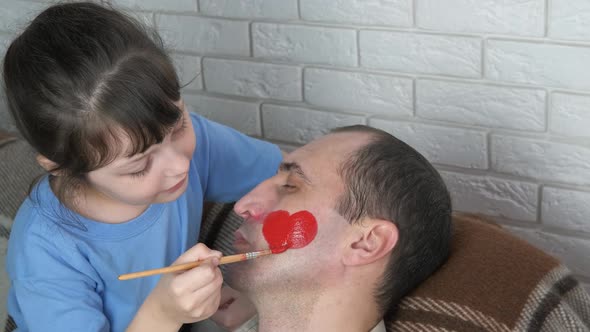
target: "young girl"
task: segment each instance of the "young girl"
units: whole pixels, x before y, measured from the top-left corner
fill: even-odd
[[[207,318],[217,310],[222,279],[217,265],[220,254],[196,243],[204,201],[235,201],[277,170],[282,155],[276,146],[248,137],[228,128],[187,112],[181,100],[177,75],[157,35],[148,33],[135,21],[112,9],[89,3],[71,3],[52,6],[41,13],[10,46],[5,56],[3,72],[8,104],[20,132],[39,153],[38,162],[50,173],[36,184],[17,215],[10,239],[7,268],[12,283],[9,296],[9,312],[21,331],[177,331],[182,324]],[[206,258],[207,263],[184,273],[120,281],[116,277],[124,273],[191,261]]]

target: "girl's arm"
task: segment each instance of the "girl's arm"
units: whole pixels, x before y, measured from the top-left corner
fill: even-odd
[[[146,299],[128,327],[126,332],[153,332],[177,332],[183,323],[190,323],[200,321],[209,317],[214,314],[219,305],[221,294],[222,276],[218,266],[218,260],[221,256],[220,252],[211,250],[202,244],[197,244],[178,258],[173,264],[180,264],[198,260],[206,260],[203,264],[190,270],[176,274],[164,274],[154,289]]]

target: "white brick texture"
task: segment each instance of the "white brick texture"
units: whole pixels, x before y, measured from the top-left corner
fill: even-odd
[[[404,26],[411,26],[412,22],[412,0],[406,0],[370,1],[365,0],[300,0],[300,5],[301,15],[304,20],[346,23],[373,25]]]
[[[416,112],[417,116],[430,119],[451,121],[459,123],[482,126],[535,131],[541,131],[545,129],[545,91],[538,90],[455,82],[430,80],[418,80],[416,86]]]
[[[199,0],[199,8],[202,13],[207,15],[216,16],[242,18],[264,18],[281,19],[285,20],[298,18],[297,0],[243,0],[239,1],[231,0]]]
[[[512,82],[528,83],[543,86],[590,90],[590,75],[586,74],[590,71],[590,47],[572,46],[552,44],[544,44],[498,40],[488,40],[487,45],[487,55],[485,65],[486,77],[494,80]]]
[[[183,99],[186,105],[190,106],[193,111],[211,120],[222,123],[249,135],[261,136],[259,109],[259,103],[242,101],[199,95],[184,94]]]
[[[538,194],[538,185],[520,181],[509,180],[491,176],[480,176],[444,171],[440,171],[442,176],[452,197],[453,207],[454,210],[472,213],[482,213],[491,216],[534,222],[537,216]]]
[[[408,116],[412,114],[412,80],[393,76],[312,68],[304,70],[304,97],[307,102],[314,105],[341,110],[360,111],[371,114],[378,114]]]
[[[585,137],[590,137],[590,95],[586,96],[558,93],[554,93],[552,97],[549,121],[549,127],[552,132],[562,135]]]
[[[491,136],[491,165],[493,169],[502,172],[544,180],[555,181],[580,185],[590,185],[590,148],[531,139],[506,136]]]
[[[212,58],[205,58],[203,61],[203,68],[206,90],[219,93],[249,97],[276,99],[290,101],[298,101],[302,99],[301,76],[301,72],[300,68],[292,66],[268,64],[243,61],[216,59]]]
[[[47,4],[18,0],[2,0],[0,4],[0,31],[12,33],[19,31],[26,27],[26,24],[42,11],[43,8],[47,6]]]
[[[123,12],[127,15],[138,21],[145,26],[153,29],[156,28],[155,25],[154,15],[153,12],[136,11],[129,9],[123,9]]]
[[[135,10],[159,10],[172,11],[185,12],[196,11],[197,9],[196,0],[177,0],[173,1],[151,0],[110,0],[113,4]]]
[[[356,31],[351,29],[340,29],[264,23],[252,25],[253,52],[255,57],[285,60],[293,62],[312,63],[347,66],[356,66],[357,62]]]
[[[4,56],[11,41],[12,41],[13,37],[8,34],[0,33],[0,53],[2,56],[2,60]]]
[[[586,0],[551,0],[549,3],[549,36],[551,37],[563,39],[571,39],[590,40],[590,2]]]
[[[545,13],[545,0],[506,0],[502,1],[488,0],[421,0],[416,2],[416,11],[417,25],[422,28],[441,31],[458,32],[475,32],[519,35],[540,36],[544,35]]]
[[[156,24],[164,39],[176,50],[192,51],[205,54],[210,53],[216,54],[239,55],[249,55],[250,51],[248,31],[248,23],[228,20],[206,18],[190,16],[164,15],[157,14],[156,17]]]
[[[365,123],[364,117],[356,115],[341,114],[324,112],[295,107],[264,104],[262,107],[262,112],[264,131],[265,137],[297,144],[304,144],[329,132],[329,130],[338,127]]]
[[[567,267],[571,269],[575,273],[582,275],[590,275],[590,260],[587,258],[590,251],[590,239],[576,238],[553,234],[539,230],[533,230],[511,227],[508,229],[516,235],[530,242],[530,243],[556,257],[563,261]]]
[[[543,188],[542,200],[541,219],[542,223],[553,227],[589,233],[590,235],[590,192],[585,192],[558,188],[547,187]]]
[[[198,90],[202,89],[201,64],[201,58],[196,56],[183,55],[177,54],[172,55],[172,59],[177,69],[181,85],[186,89],[194,89]]]
[[[360,62],[362,67],[385,69],[397,71],[430,74],[444,74],[454,76],[479,77],[481,73],[481,42],[478,38],[422,34],[401,32],[375,31],[360,31],[359,41],[360,53]]]
[[[487,168],[487,159],[486,134],[481,131],[442,127],[401,121],[392,121],[376,119],[370,119],[369,125],[386,131],[408,144],[422,154],[430,161],[434,163],[470,168],[483,169]]]

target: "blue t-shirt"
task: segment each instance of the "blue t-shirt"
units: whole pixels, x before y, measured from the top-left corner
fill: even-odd
[[[167,266],[197,242],[201,222],[203,201],[236,201],[261,181],[275,174],[281,159],[280,150],[275,145],[251,138],[229,128],[191,114],[197,141],[189,172],[189,182],[186,192],[173,202],[151,205],[143,214],[132,220],[121,224],[100,223],[83,217],[63,207],[50,188],[48,178],[42,180],[19,210],[12,229],[7,258],[7,269],[11,282],[7,309],[18,326],[18,331],[124,331],[145,299],[159,281],[159,276],[123,281],[117,279],[119,274]]]

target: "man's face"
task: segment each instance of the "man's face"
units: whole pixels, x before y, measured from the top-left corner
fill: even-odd
[[[275,289],[279,291],[288,285],[288,289],[309,289],[332,280],[340,274],[342,267],[340,260],[346,238],[351,236],[351,225],[334,209],[345,189],[345,185],[338,172],[342,162],[348,158],[350,154],[368,142],[368,135],[358,133],[339,133],[325,136],[308,144],[285,157],[284,161],[276,175],[262,183],[236,203],[235,210],[245,221],[236,233],[235,247],[237,252],[246,252],[265,249],[269,247],[262,234],[263,222],[269,213],[279,210],[286,210],[291,215],[299,211],[309,211],[315,218],[318,225],[318,232],[316,238],[304,248],[287,250],[283,253],[231,265],[228,281],[232,287],[245,291],[271,291]]]

